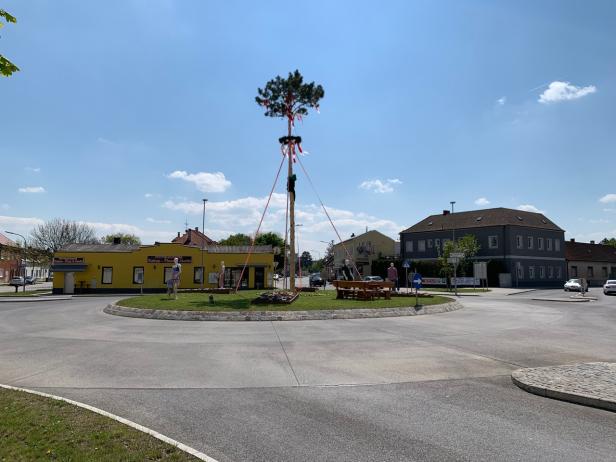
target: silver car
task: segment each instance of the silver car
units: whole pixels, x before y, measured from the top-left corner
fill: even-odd
[[[603,287],[603,291],[605,295],[616,293],[616,280],[607,280]]]

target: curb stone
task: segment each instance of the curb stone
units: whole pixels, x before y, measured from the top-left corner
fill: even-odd
[[[102,310],[107,314],[119,316],[149,319],[189,321],[288,321],[373,318],[410,316],[443,313],[461,309],[462,305],[458,301],[436,305],[420,306],[417,310],[413,307],[369,309],[350,309],[295,311],[253,311],[219,312],[167,310],[146,309],[127,307],[110,304]]]
[[[154,437],[183,451],[197,458],[206,462],[218,462],[218,461],[195,449],[180,442],[132,421],[87,404],[83,403],[59,396],[45,393],[34,390],[2,384],[0,384],[0,388],[28,393],[68,403],[93,412],[111,419]]]
[[[71,300],[73,296],[4,296],[0,298],[0,303],[5,302],[33,302],[52,301]]]
[[[513,383],[522,389],[536,395],[616,412],[616,363],[601,362],[581,363],[569,365],[521,369],[514,371],[511,376]]]

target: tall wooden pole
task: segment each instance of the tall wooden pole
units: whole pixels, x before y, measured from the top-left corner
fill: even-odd
[[[290,251],[289,262],[289,267],[290,283],[289,290],[294,291],[295,289],[295,226],[294,207],[295,195],[294,188],[289,188],[292,184],[293,166],[293,161],[294,145],[291,139],[292,133],[292,120],[290,117],[288,120],[288,181],[287,186],[289,190],[289,224],[290,240],[289,247]]]

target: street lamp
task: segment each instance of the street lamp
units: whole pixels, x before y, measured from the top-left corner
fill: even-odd
[[[301,259],[299,241],[299,235],[296,229],[297,239],[296,237],[297,245],[298,265],[299,278],[300,282],[300,288],[301,286],[301,280],[302,276],[301,265]],[[303,224],[295,224],[295,228],[303,226]],[[293,271],[295,270],[294,268]]]
[[[458,296],[457,289],[457,263],[454,263],[454,292],[456,296]],[[453,245],[452,250],[456,250],[455,232],[455,228],[454,221],[452,221],[452,239]],[[451,213],[453,216],[454,210],[454,205],[457,201],[450,201],[451,207]]]
[[[204,264],[205,238],[202,240],[201,253],[201,290],[203,293],[204,287],[204,279],[205,275]],[[204,198],[203,200],[202,198],[203,204],[202,227],[202,233],[205,237],[204,230],[205,232],[204,222],[205,224],[205,206],[208,199]]]
[[[15,235],[21,237],[24,241],[24,248],[23,252],[24,260],[24,267],[23,292],[25,293],[26,289],[26,285],[27,265],[27,247],[26,238],[22,235],[18,233],[7,231],[5,231],[5,233]]]

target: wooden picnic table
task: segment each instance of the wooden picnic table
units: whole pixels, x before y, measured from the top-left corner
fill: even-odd
[[[394,287],[394,283],[387,281],[357,281],[335,280],[334,279],[333,284],[337,292],[337,299],[373,300],[375,298],[391,299],[391,292]]]

